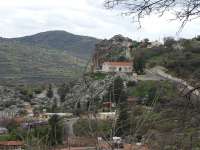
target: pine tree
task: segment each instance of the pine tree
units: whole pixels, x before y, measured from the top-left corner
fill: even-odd
[[[50,84],[47,91],[47,97],[49,98],[53,98],[53,94],[52,85]]]
[[[108,90],[108,92],[106,96],[105,95],[106,100],[110,100],[115,103],[118,104],[120,100],[120,96],[124,88],[123,80],[119,77],[117,77],[111,85]]]
[[[143,57],[143,54],[135,54],[134,61],[133,62],[133,66],[136,72],[136,73],[141,74],[145,73],[144,72],[145,65],[145,61]]]
[[[51,145],[55,145],[62,144],[63,140],[63,127],[61,119],[58,115],[53,115],[49,120],[50,131],[49,132],[49,141]]]
[[[119,136],[124,136],[128,135],[128,134],[130,127],[129,121],[128,106],[126,93],[123,91],[120,98],[119,109],[119,114],[116,125],[116,135]]]
[[[55,97],[53,100],[52,108],[51,106],[51,111],[52,113],[56,113],[58,111],[58,107],[57,100]]]

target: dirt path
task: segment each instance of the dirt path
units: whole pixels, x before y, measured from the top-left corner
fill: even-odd
[[[78,118],[73,118],[67,119],[63,122],[66,122],[64,123],[66,127],[67,128],[68,136],[72,136],[73,138],[74,134],[73,129],[73,125],[76,123],[79,118],[77,117]]]
[[[176,83],[177,84],[179,84],[179,90],[183,91],[184,92],[183,90],[185,90],[185,92],[189,91],[194,89],[194,87],[192,86],[187,82],[186,81],[179,78],[175,77],[170,74],[166,73],[166,69],[162,67],[158,66],[156,67],[155,67],[147,71],[151,73],[151,74],[155,74],[154,75],[162,77],[163,79],[172,81]],[[191,93],[194,95],[200,98],[200,92],[197,90],[195,90]]]

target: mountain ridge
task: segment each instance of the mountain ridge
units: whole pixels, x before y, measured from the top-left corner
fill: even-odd
[[[83,70],[89,59],[90,55],[92,55],[93,48],[98,40],[96,39],[84,36],[74,35],[70,33],[62,31],[48,31],[29,36],[18,38],[0,38],[0,83],[26,83],[41,82],[45,81],[46,83],[56,81],[62,81],[67,79],[79,77],[82,73]]]
[[[31,35],[24,36],[15,38],[6,38],[2,37],[1,36],[0,41],[12,42],[16,42],[24,45],[31,46],[37,46],[42,48],[53,49],[57,49],[61,50],[66,51],[72,55],[76,57],[84,58],[89,58],[93,52],[94,48],[94,45],[100,41],[99,39],[93,37],[78,35],[62,30],[54,30],[50,31],[46,31],[38,33]]]

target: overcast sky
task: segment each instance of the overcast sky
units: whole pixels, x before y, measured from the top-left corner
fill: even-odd
[[[149,17],[144,19],[142,23],[142,29],[138,30],[137,25],[133,23],[131,17],[125,17],[121,15],[120,11],[114,10],[106,10],[103,6],[103,0],[0,0],[0,37],[17,37],[21,36],[34,34],[39,32],[51,30],[64,30],[73,33],[81,35],[86,35],[95,37],[100,38],[109,38],[116,34],[121,34],[132,38],[138,40],[145,38],[149,38],[153,40],[157,40],[161,39],[165,36],[176,36],[176,32],[180,24],[176,22],[169,22],[170,17],[158,18],[155,16]],[[180,36],[185,37],[193,37],[196,35],[200,34],[199,20],[195,21],[187,24]]]

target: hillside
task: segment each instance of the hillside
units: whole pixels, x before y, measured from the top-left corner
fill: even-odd
[[[40,48],[41,47],[23,45],[18,43],[10,42],[0,42],[0,75],[1,83],[7,83],[29,82],[33,83],[41,81],[54,81],[63,79],[67,79],[70,77],[76,77],[81,74],[81,71],[86,63],[86,61],[70,55],[67,52],[60,50]]]
[[[99,69],[102,67],[102,63],[106,61],[134,61],[134,68],[136,73],[139,68],[144,71],[146,65],[146,69],[150,69],[156,66],[161,66],[165,67],[168,71],[168,73],[174,76],[188,81],[194,85],[199,85],[200,77],[200,38],[186,39],[180,39],[176,40],[171,37],[167,37],[164,42],[164,44],[157,41],[151,42],[147,39],[142,41],[134,41],[128,38],[124,37],[120,35],[117,35],[107,40],[103,40],[96,45],[92,61],[94,69]]]
[[[86,36],[75,35],[67,32],[65,31],[49,31],[45,32],[42,32],[34,35],[17,38],[5,39],[3,40],[10,41],[19,42],[20,44],[24,44],[30,46],[38,46],[43,48],[52,49],[57,49],[66,51],[70,54],[76,57],[85,58],[87,58],[91,56],[92,52],[94,49],[94,45],[99,41],[98,39]]]
[[[163,66],[167,68],[169,73],[175,76],[186,80],[191,82],[193,84],[199,84],[200,78],[200,41],[193,39],[188,40],[184,39],[181,39],[177,41],[174,41],[174,43],[171,47],[169,46],[163,46],[156,48],[147,49],[143,48],[144,49],[138,49],[138,52],[142,54],[147,67],[150,68],[158,65]]]
[[[48,82],[46,83],[66,80],[72,77],[74,78],[79,76],[84,68],[94,48],[94,46],[98,41],[97,39],[89,37],[76,35],[63,31],[49,31],[36,34],[35,35],[16,38],[0,38],[0,78],[1,84],[4,83],[8,84],[13,83],[29,83]]]

